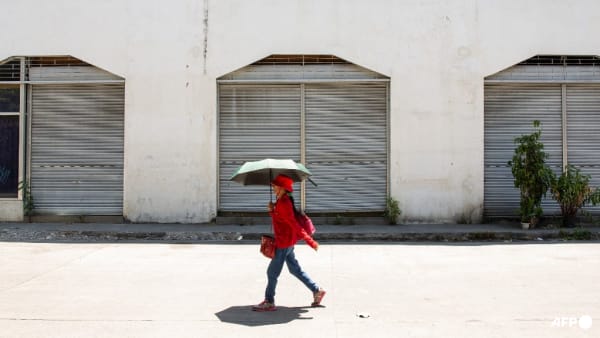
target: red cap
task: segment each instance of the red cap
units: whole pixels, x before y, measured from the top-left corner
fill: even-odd
[[[283,188],[287,191],[289,192],[293,192],[293,180],[289,177],[282,174],[279,174],[272,182],[272,184]]]

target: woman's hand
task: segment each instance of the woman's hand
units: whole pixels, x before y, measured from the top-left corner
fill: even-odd
[[[269,212],[272,212],[273,210],[274,205],[272,201],[270,201],[267,206]]]

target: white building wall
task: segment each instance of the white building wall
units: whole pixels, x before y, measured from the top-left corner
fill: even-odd
[[[406,1],[312,0],[203,0],[156,1],[152,0],[52,1],[20,0],[0,3],[5,14],[1,24],[0,59],[15,55],[71,55],[126,78],[125,135],[125,216],[134,222],[206,222],[216,215],[217,188],[216,78],[271,54],[332,54],[391,77],[390,102],[391,131],[390,148],[390,192],[399,200],[405,221],[442,222],[463,219],[480,220],[483,201],[483,78],[537,54],[600,54],[600,41],[592,36],[600,27],[600,2],[589,0],[572,1],[522,0],[489,1],[485,0],[410,0]]]
[[[24,217],[23,210],[23,205],[22,201],[5,199],[1,199],[0,202],[0,221],[14,222],[18,222],[23,221]]]

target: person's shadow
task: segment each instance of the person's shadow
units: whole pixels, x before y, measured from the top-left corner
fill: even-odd
[[[251,311],[251,305],[245,306],[233,306],[214,314],[223,322],[249,326],[258,326],[278,324],[288,323],[294,320],[309,320],[314,318],[312,317],[305,317],[301,315],[309,312],[306,310],[312,307],[291,307],[277,306],[277,311],[261,312]]]

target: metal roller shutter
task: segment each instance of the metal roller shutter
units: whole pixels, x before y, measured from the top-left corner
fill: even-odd
[[[592,176],[591,184],[596,187],[600,187],[600,85],[589,84],[591,85],[567,85],[567,107],[568,111],[567,128],[568,150],[568,162],[573,165],[580,168],[583,173]],[[600,207],[588,207],[584,209],[596,215],[600,214]]]
[[[296,189],[296,200],[300,201],[299,196],[305,197],[303,207],[312,212],[384,211],[387,191],[387,99],[389,78],[332,55],[280,55],[274,54],[217,79],[219,86],[219,211],[265,211],[265,198],[268,193],[264,187],[242,187],[228,180],[230,176],[242,162],[267,158],[291,158],[297,161],[303,160],[320,186],[314,187],[309,183],[305,184],[306,194],[301,194],[299,183]]]
[[[306,137],[306,162],[319,185],[316,189],[309,184],[306,185],[306,210],[313,212],[384,211],[387,189],[387,83],[365,83],[343,84],[330,84],[307,84],[305,91]]]
[[[539,120],[542,124],[542,141],[549,156],[548,163],[556,174],[560,174],[562,167],[562,97],[560,84],[486,84],[485,89],[484,154],[484,214],[488,217],[509,217],[518,215],[519,203],[519,190],[513,186],[514,181],[510,167],[506,164],[513,156],[515,146],[514,139],[524,134],[532,133],[532,120]],[[541,203],[545,214],[559,213],[558,205],[549,196]]]
[[[300,85],[268,85],[264,84],[246,85],[223,84],[219,86],[219,107],[220,111],[219,122],[219,199],[220,211],[266,211],[266,205],[269,199],[269,186],[242,186],[237,183],[229,181],[230,177],[237,168],[246,161],[260,160],[266,158],[289,158],[299,162],[301,156],[300,133],[300,118],[301,94]],[[294,195],[298,208],[300,205],[300,185],[296,183]]]
[[[121,215],[123,207],[124,84],[71,84],[55,85],[32,85],[31,118],[31,186],[36,212],[42,214],[67,215]]]
[[[120,81],[120,79],[111,73],[93,66],[76,66],[72,65],[67,67],[54,66],[50,67],[30,67],[28,73],[30,81],[91,81],[89,80],[98,81]]]

